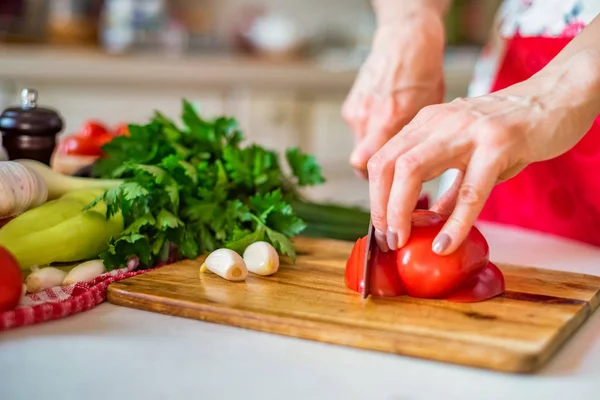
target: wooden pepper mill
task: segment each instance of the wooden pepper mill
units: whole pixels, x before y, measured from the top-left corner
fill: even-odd
[[[50,166],[50,160],[56,145],[56,136],[63,128],[63,119],[54,109],[37,107],[38,92],[34,89],[23,89],[21,93],[21,106],[8,108],[0,115],[0,130],[3,138],[2,142],[10,160],[21,159],[32,159]]]

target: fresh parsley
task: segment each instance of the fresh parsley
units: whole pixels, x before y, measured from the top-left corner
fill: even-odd
[[[94,175],[104,178],[120,178],[126,181],[120,186],[108,191],[94,202],[104,201],[107,206],[107,217],[121,211],[125,221],[125,229],[120,236],[111,239],[108,249],[99,256],[114,268],[125,266],[131,257],[138,257],[142,266],[150,267],[168,259],[175,247],[180,257],[193,258],[221,247],[226,247],[242,253],[249,244],[260,240],[270,242],[280,253],[288,256],[295,262],[296,254],[291,238],[306,229],[306,223],[296,215],[289,200],[299,187],[324,183],[320,167],[313,156],[303,153],[297,148],[288,149],[284,156],[292,174],[284,174],[278,153],[254,144],[243,146],[244,138],[235,119],[222,117],[210,120],[202,118],[189,101],[183,100],[180,126],[157,111],[147,125],[129,125],[129,136],[117,137],[103,147],[105,156],[94,165]]]

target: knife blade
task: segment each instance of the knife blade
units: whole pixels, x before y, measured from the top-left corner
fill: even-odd
[[[374,246],[374,227],[370,219],[369,226],[366,246],[365,255],[363,269],[363,277],[362,294],[362,298],[365,299],[369,296],[370,292],[370,278],[371,258],[372,250]]]

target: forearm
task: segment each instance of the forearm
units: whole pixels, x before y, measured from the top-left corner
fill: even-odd
[[[541,77],[551,77],[556,86],[557,100],[574,109],[580,117],[590,121],[600,114],[600,39],[600,16],[598,16],[553,59],[540,73]]]
[[[435,14],[441,18],[445,15],[453,0],[372,0],[374,11],[377,18],[378,25],[387,24],[393,24],[408,18],[413,18],[425,14]]]
[[[600,44],[595,38],[600,37],[600,18],[596,18],[583,32],[574,39],[550,62],[531,78],[497,92],[492,96],[504,96],[524,105],[530,104],[537,105],[532,109],[543,114],[543,125],[538,124],[536,132],[542,135],[542,131],[552,132],[552,144],[545,144],[557,150],[556,154],[538,149],[544,157],[555,157],[561,154],[564,150],[573,146],[588,132],[595,119],[600,113]],[[532,135],[532,146],[536,146],[536,135]]]

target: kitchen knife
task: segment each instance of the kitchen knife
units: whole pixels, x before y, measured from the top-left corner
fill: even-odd
[[[369,296],[370,292],[370,281],[371,257],[372,251],[375,245],[374,231],[374,227],[370,219],[366,246],[364,262],[363,271],[362,294],[362,298],[365,299]]]

